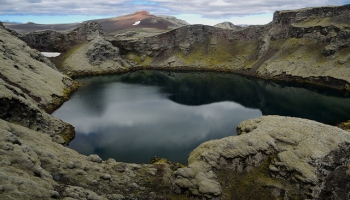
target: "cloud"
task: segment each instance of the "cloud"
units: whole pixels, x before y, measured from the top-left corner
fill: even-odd
[[[296,9],[306,7],[310,7],[330,5],[340,5],[345,4],[350,2],[350,1],[340,0],[312,0],[308,1],[300,0],[291,0],[287,1],[281,0],[247,0],[241,1],[219,0],[203,0],[199,1],[177,0],[153,0],[151,1],[156,2],[163,7],[166,7],[170,11],[175,13],[198,14],[208,18],[212,18],[232,16],[242,16],[256,14],[261,14],[271,12],[278,10],[283,10]]]
[[[175,16],[185,20],[192,24],[196,23],[212,25],[224,21],[230,21],[236,24],[263,24],[272,21],[272,13],[277,10],[289,10],[307,7],[311,7],[331,5],[339,5],[350,4],[350,0],[311,0],[307,1],[301,0],[291,0],[287,1],[281,0],[241,0],[237,1],[225,0],[135,0],[131,1],[125,0],[92,0],[88,1],[84,0],[74,0],[76,1],[67,0],[0,0],[0,20],[5,21],[11,21],[15,20],[23,22],[27,22],[30,20],[37,23],[54,23],[58,23],[63,20],[66,22],[77,22],[85,20],[115,16],[119,16],[136,12],[142,10],[146,10],[155,15],[162,15]],[[253,20],[248,16],[256,16]],[[55,19],[51,19],[54,15]],[[260,18],[263,15],[264,19]]]
[[[240,16],[272,12],[276,10],[295,9],[305,7],[332,5],[338,5],[350,3],[348,0],[311,0],[307,1],[301,0],[291,0],[287,1],[281,0],[243,0],[239,1],[221,0],[163,0],[148,0],[144,1],[136,0],[132,1],[122,0],[104,0],[106,1],[94,0],[89,1],[83,0],[77,0],[73,1],[69,0],[25,0],[0,0],[1,7],[0,12],[1,15],[16,14],[43,15],[43,14],[58,15],[119,15],[134,12],[140,10],[147,10],[153,13],[158,14],[176,15],[181,14],[197,14],[209,18],[214,18],[232,16]]]
[[[43,1],[41,0],[26,0],[30,3],[41,3]]]

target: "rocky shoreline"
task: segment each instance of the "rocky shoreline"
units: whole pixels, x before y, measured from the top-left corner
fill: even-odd
[[[128,164],[109,159],[104,161],[96,155],[84,156],[64,146],[74,138],[74,127],[50,115],[52,111],[64,102],[79,85],[71,77],[90,75],[117,73],[140,69],[195,70],[227,71],[266,79],[305,83],[349,91],[350,37],[350,5],[335,7],[310,8],[293,11],[277,11],[272,22],[263,26],[251,26],[236,31],[200,25],[185,26],[151,37],[106,41],[100,24],[93,22],[87,22],[72,30],[63,32],[41,31],[21,35],[7,29],[0,23],[0,72],[0,199],[207,199],[348,199],[350,195],[350,133],[335,127],[308,120],[288,117],[267,116],[242,122],[237,128],[238,135],[203,143],[190,154],[187,167],[183,167],[158,158],[151,164]],[[49,60],[32,48],[45,51],[62,51],[60,56]]]

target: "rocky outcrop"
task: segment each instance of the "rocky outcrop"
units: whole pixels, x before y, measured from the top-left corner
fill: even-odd
[[[101,25],[95,22],[86,22],[74,29],[69,31],[57,32],[59,31],[49,30],[37,31],[25,34],[20,38],[25,42],[31,47],[40,51],[55,52],[65,52],[77,45],[86,41],[89,37],[93,37],[93,35],[103,35]]]
[[[177,28],[188,25],[191,25],[185,21],[172,16],[171,16],[159,15],[161,16],[157,16],[164,19],[168,21],[169,22],[171,23],[169,24],[168,28],[172,29]]]
[[[135,64],[132,62],[127,60],[123,60],[119,53],[119,48],[115,47],[109,42],[104,39],[103,35],[94,35],[93,37],[89,38],[84,42],[74,48],[63,54],[58,58],[59,62],[57,64],[61,67],[59,67],[62,72],[72,77],[88,75],[108,74],[119,73],[128,71],[132,70]]]
[[[171,194],[173,178],[172,171],[167,164],[130,164],[117,162],[113,159],[109,159],[104,161],[96,155],[85,156],[80,154],[73,150],[51,141],[50,136],[27,128],[0,120],[0,199],[114,199],[167,199]],[[181,194],[179,197],[184,198]]]
[[[289,11],[276,11],[272,22],[262,26],[250,26],[238,31],[226,30],[200,25],[185,26],[156,36],[131,40],[124,40],[116,39],[111,42],[119,48],[121,53],[128,59],[137,62],[138,66],[174,70],[205,70],[228,71],[268,79],[297,82],[344,90],[350,90],[349,69],[348,71],[350,57],[349,36],[350,19],[348,15],[350,5],[346,6],[311,8]]]
[[[234,25],[233,23],[229,22],[224,22],[214,25],[214,27],[225,29],[234,30],[240,30],[244,28],[245,27]]]
[[[86,22],[71,31],[59,32],[51,30],[39,31],[33,32],[24,35],[20,38],[33,48],[43,51],[52,52],[61,52],[60,56],[52,59],[61,72],[72,77],[84,75],[105,74],[121,72],[130,70],[129,68],[133,66],[133,63],[129,61],[123,61],[119,53],[119,49],[111,44],[111,43],[105,40],[101,24],[92,21],[90,22]]]
[[[0,55],[0,98],[2,103],[0,105],[0,118],[10,122],[17,123],[29,128],[47,133],[57,139],[58,135],[66,140],[60,143],[67,142],[74,138],[74,127],[57,119],[48,114],[61,105],[64,101],[68,99],[69,93],[73,91],[77,88],[77,84],[71,79],[59,73],[52,63],[39,52],[30,48],[22,41],[9,32],[2,26],[0,26],[0,32],[1,36]]]
[[[301,82],[331,87],[341,89],[349,90],[348,68],[349,64],[349,35],[347,30],[350,24],[350,20],[348,13],[350,9],[349,5],[334,7],[308,8],[294,11],[279,11],[275,12],[273,21],[270,23],[271,27],[267,34],[269,43],[262,43],[264,55],[262,59],[268,58],[261,66],[257,66],[248,73],[254,72],[256,76],[263,78]],[[279,44],[279,50],[273,44]],[[274,53],[273,57],[269,58],[272,53]]]
[[[211,141],[202,144],[191,153],[188,160],[188,167],[179,169],[175,172],[177,186],[193,195],[207,197],[221,197],[225,199],[232,199],[238,196],[242,199],[330,199],[335,198],[346,199],[350,192],[348,181],[350,175],[348,168],[350,164],[349,159],[350,137],[349,133],[331,126],[321,124],[313,121],[295,118],[274,116],[266,116],[261,118],[244,121],[237,128],[237,134],[239,135]],[[339,185],[345,183],[344,188]]]
[[[258,26],[249,28],[239,31],[225,30],[209,26],[199,25],[192,25],[179,28],[159,35],[143,38],[136,40],[115,40],[111,41],[113,45],[120,47],[120,53],[128,59],[136,62],[139,66],[147,68],[153,68],[173,70],[228,70],[239,69],[244,64],[246,55],[252,55],[257,54],[256,41],[264,31],[266,27]],[[241,59],[234,62],[232,62],[236,59]],[[247,47],[245,49],[240,47]]]

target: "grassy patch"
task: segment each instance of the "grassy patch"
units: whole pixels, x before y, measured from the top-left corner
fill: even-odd
[[[331,18],[322,18],[318,17],[314,18],[310,17],[305,20],[301,22],[296,24],[296,25],[305,27],[318,26],[326,26],[331,24]]]
[[[302,59],[303,60],[308,61],[316,66],[323,64],[328,61],[329,61],[329,59],[324,57],[321,52],[322,50],[326,45],[319,42],[313,39],[304,39],[294,38],[291,38],[287,39],[282,39],[275,41],[271,41],[270,45],[270,49],[274,49],[278,50],[277,56],[274,57],[274,61],[283,61],[290,60],[290,61]]]
[[[208,67],[208,69],[212,69],[216,67],[216,66],[227,65],[233,62],[235,62],[243,67],[257,54],[257,41],[251,41],[247,42],[243,41],[238,41],[229,42],[227,40],[223,41],[219,41],[218,40],[216,44],[212,44],[208,41],[204,43],[201,43],[191,49],[187,55],[185,55],[181,52],[177,52],[176,56],[180,58],[186,62],[186,64],[191,65],[201,64]]]

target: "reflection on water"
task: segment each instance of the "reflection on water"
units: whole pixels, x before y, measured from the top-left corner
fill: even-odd
[[[124,162],[149,163],[153,156],[164,157],[172,161],[177,161],[185,164],[189,153],[201,143],[212,139],[216,139],[235,134],[235,129],[238,123],[246,119],[272,114],[299,117],[311,119],[325,123],[333,124],[350,119],[350,98],[344,95],[276,84],[237,76],[232,74],[210,73],[191,73],[148,71],[140,71],[121,75],[93,77],[78,79],[78,81],[84,84],[63,106],[53,113],[53,115],[73,125],[77,131],[76,138],[68,145],[79,152],[87,155],[96,153],[104,159],[111,158]]]

